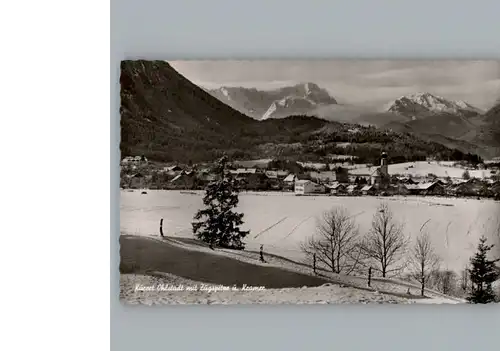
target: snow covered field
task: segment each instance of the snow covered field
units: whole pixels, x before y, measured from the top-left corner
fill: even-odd
[[[261,243],[265,251],[300,261],[303,257],[298,244],[314,233],[316,219],[324,210],[341,205],[347,208],[358,224],[361,233],[367,232],[376,208],[382,201],[387,201],[397,219],[405,222],[406,233],[413,238],[417,235],[421,226],[430,219],[426,226],[431,236],[436,250],[444,260],[444,267],[457,271],[462,270],[475,250],[479,238],[482,234],[492,236],[499,223],[500,203],[490,200],[484,200],[407,197],[378,198],[374,197],[331,197],[327,196],[307,197],[297,197],[289,193],[242,193],[238,210],[244,212],[245,228],[251,231],[246,240],[248,250],[258,250]],[[149,190],[147,195],[141,195],[140,191],[128,192],[122,190],[120,211],[121,219],[120,227],[122,233],[147,236],[159,234],[159,220],[163,218],[163,229],[166,236],[193,237],[191,226],[193,216],[198,209],[202,207],[202,192],[187,194],[176,191],[155,191]]]
[[[414,177],[424,177],[431,173],[437,176],[443,178],[448,176],[452,178],[462,178],[465,168],[453,166],[453,161],[443,161],[438,163],[434,161],[430,162],[420,161],[422,162],[411,162],[395,164],[389,164],[388,168],[389,174],[393,174],[410,175]],[[488,178],[492,175],[490,170],[469,170],[470,177],[481,178]],[[354,169],[349,173],[356,174],[370,174],[375,170],[376,166],[370,167],[362,166]]]

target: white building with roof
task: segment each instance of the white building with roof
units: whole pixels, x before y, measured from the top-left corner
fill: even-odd
[[[297,177],[293,174],[289,174],[289,175],[285,177],[284,182],[286,183],[293,184],[295,181]]]
[[[325,193],[325,187],[322,185],[317,184],[314,182],[310,180],[296,180],[295,183],[294,191],[296,195],[300,195],[318,193]]]

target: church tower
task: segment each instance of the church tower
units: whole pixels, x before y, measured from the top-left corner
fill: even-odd
[[[381,156],[381,158],[380,173],[382,177],[389,177],[388,166],[387,153],[383,152]]]

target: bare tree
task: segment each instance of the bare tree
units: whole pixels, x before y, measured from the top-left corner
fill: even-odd
[[[361,245],[363,254],[374,263],[374,270],[379,271],[383,277],[401,272],[405,267],[407,263],[404,259],[409,244],[409,240],[403,233],[404,225],[397,222],[393,217],[393,213],[385,202],[377,208],[377,212],[373,216],[371,228],[369,232],[365,237]]]
[[[317,264],[322,266],[334,273],[350,274],[355,270],[359,263],[361,254],[359,247],[358,230],[354,221],[344,207],[340,207],[324,212],[322,218],[318,221],[315,235],[307,239],[301,246],[302,251],[309,257],[315,257]]]
[[[429,280],[430,284],[427,286],[432,286],[444,294],[451,295],[453,296],[457,294],[457,275],[454,271],[450,270],[438,270],[433,273],[431,279]]]
[[[467,264],[464,269],[461,273],[460,286],[462,290],[464,293],[468,292],[470,283],[469,278],[469,274]]]
[[[497,220],[495,228],[493,231],[494,250],[496,250],[495,254],[494,252],[495,257],[496,257],[500,258],[500,220],[498,217]]]
[[[420,233],[412,250],[411,261],[413,277],[421,284],[421,296],[424,296],[425,288],[433,272],[437,271],[439,268],[440,258],[434,251],[430,237],[428,233],[425,231]]]

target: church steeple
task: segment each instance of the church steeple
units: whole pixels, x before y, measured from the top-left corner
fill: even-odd
[[[382,152],[381,157],[381,166],[387,165],[387,154],[386,152]]]
[[[388,162],[387,158],[388,156],[386,152],[382,152],[381,158],[380,171],[381,175],[384,177],[388,176]]]

